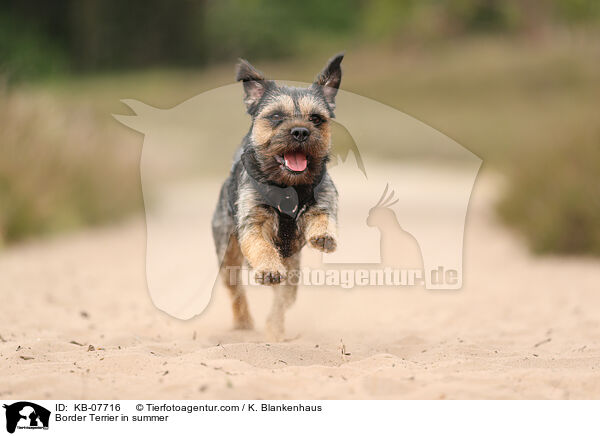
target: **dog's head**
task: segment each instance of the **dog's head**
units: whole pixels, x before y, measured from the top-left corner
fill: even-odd
[[[248,112],[252,117],[252,126],[249,134],[250,144],[254,149],[260,172],[271,181],[287,186],[313,183],[320,173],[328,158],[330,147],[331,120],[334,116],[335,99],[341,80],[341,62],[344,56],[340,54],[332,58],[317,77],[312,85],[307,88],[296,88],[281,86],[270,80],[245,60],[239,60],[236,79],[243,82],[244,90],[244,100]]]

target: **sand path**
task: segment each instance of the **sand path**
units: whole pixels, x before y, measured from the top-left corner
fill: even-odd
[[[259,328],[253,332],[232,332],[228,297],[224,291],[216,293],[205,315],[189,321],[178,321],[154,309],[144,286],[145,229],[141,218],[116,227],[94,230],[12,248],[0,254],[0,290],[3,302],[0,323],[0,398],[128,399],[133,398],[210,399],[471,398],[600,398],[600,261],[568,258],[532,258],[518,240],[493,221],[489,186],[483,181],[477,185],[472,201],[465,241],[465,287],[459,291],[428,291],[416,289],[300,289],[299,299],[288,315],[288,342],[265,344],[262,329],[271,298],[271,291],[257,288],[250,292],[250,304]],[[349,355],[341,355],[340,340]]]

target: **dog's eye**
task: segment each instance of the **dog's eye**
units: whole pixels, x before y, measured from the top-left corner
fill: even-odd
[[[320,115],[314,114],[313,114],[309,116],[309,121],[313,123],[316,126],[320,125],[323,121],[323,119]]]
[[[279,113],[275,113],[269,116],[269,118],[273,121],[281,121],[283,119],[283,115]]]

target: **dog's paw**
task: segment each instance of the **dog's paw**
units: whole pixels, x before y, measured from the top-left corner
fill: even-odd
[[[309,241],[311,246],[323,252],[328,253],[335,251],[337,244],[335,239],[332,235],[328,234],[323,234],[317,235],[311,237]]]
[[[270,342],[283,342],[284,340],[284,331],[283,327],[281,327],[273,325],[267,325],[265,335],[266,339]]]
[[[287,272],[285,267],[282,264],[276,265],[265,265],[255,268],[255,278],[257,283],[267,285],[275,285],[279,284],[285,280],[287,276]]]
[[[266,339],[272,342],[282,342],[284,338],[284,321],[283,316],[271,316],[267,319],[266,328]]]
[[[234,330],[251,330],[255,327],[254,326],[252,318],[248,315],[242,317],[238,317],[234,319],[234,327],[233,325]]]

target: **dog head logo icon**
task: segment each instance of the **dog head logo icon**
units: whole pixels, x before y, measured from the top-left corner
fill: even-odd
[[[45,408],[34,403],[25,401],[21,401],[8,405],[4,405],[6,416],[6,428],[9,433],[14,433],[16,429],[48,429],[50,416],[51,412]]]

